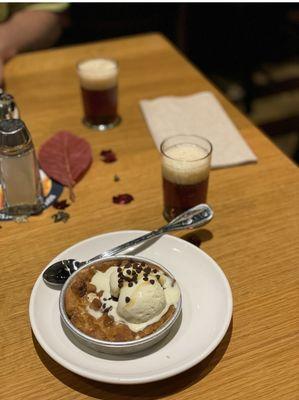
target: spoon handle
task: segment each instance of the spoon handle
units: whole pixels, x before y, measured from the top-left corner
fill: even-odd
[[[145,241],[160,236],[165,232],[165,228],[167,225],[166,226],[155,230],[148,233],[142,236],[122,244],[117,246],[98,255],[92,258],[85,263],[93,262],[99,260],[103,258],[110,257],[123,251],[127,250],[132,247],[132,248]]]
[[[202,226],[213,218],[213,213],[209,206],[205,204],[200,204],[185,212],[181,214],[177,217],[167,224],[158,229],[152,231],[142,236],[117,246],[98,255],[85,262],[84,264],[96,261],[106,257],[110,257],[114,255],[135,247],[143,242],[154,238],[162,235],[167,232]]]

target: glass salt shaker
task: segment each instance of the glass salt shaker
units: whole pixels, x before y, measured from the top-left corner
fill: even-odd
[[[43,202],[42,187],[40,178],[38,165],[31,136],[23,121],[19,119],[8,119],[0,121],[0,178],[3,192],[4,204],[3,212],[9,215],[16,216],[23,216],[41,213],[43,207]]]

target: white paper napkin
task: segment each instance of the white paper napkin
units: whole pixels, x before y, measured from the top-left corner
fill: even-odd
[[[181,97],[170,96],[157,98],[152,100],[141,100],[140,104],[144,117],[158,149],[160,149],[161,142],[167,137],[179,134],[189,134],[202,136],[208,139],[213,145],[212,163],[212,167],[217,168],[239,165],[251,162],[256,162],[257,158],[242,137],[215,97],[211,92],[201,92],[192,95]]]

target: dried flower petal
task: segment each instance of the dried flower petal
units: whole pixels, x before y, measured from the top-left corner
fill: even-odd
[[[70,215],[66,212],[62,211],[58,211],[58,212],[50,217],[53,219],[54,223],[56,223],[62,221],[65,223],[67,222],[67,221],[70,217]]]
[[[117,161],[117,159],[115,153],[111,150],[102,150],[100,154],[100,156],[103,162],[107,163],[111,163]]]
[[[59,210],[63,210],[71,205],[69,203],[68,204],[66,199],[60,201],[56,200],[53,204],[53,207]]]
[[[124,194],[120,194],[116,196],[113,196],[113,203],[118,204],[127,204],[134,200],[134,197],[131,195],[126,193]]]

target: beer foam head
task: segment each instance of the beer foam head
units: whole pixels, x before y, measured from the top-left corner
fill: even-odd
[[[81,62],[78,66],[78,72],[81,84],[82,87],[89,90],[103,90],[108,89],[117,85],[118,67],[115,61],[107,59],[92,59]]]
[[[207,178],[209,174],[210,162],[210,154],[200,146],[190,143],[182,143],[184,144],[175,145],[167,149],[164,153],[162,161],[162,171],[164,178],[171,182],[184,185],[200,183]]]

